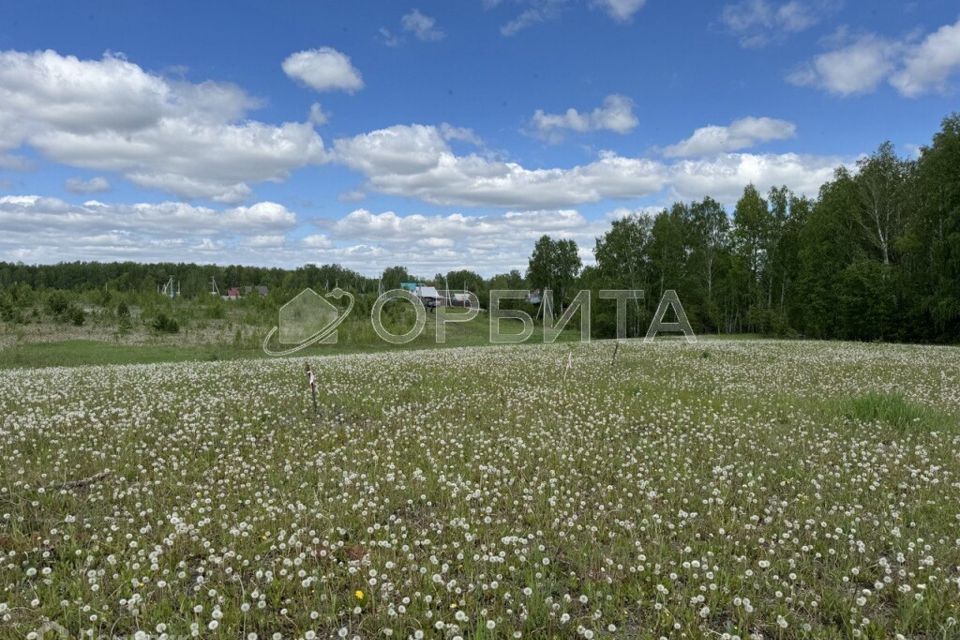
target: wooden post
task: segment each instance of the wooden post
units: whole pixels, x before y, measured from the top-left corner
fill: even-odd
[[[316,379],[311,367],[308,363],[305,368],[312,399],[314,414],[318,414],[317,394],[316,387]]]

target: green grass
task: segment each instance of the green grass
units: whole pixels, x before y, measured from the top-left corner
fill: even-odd
[[[840,404],[843,416],[850,420],[866,423],[876,423],[904,432],[912,430],[933,430],[945,428],[952,420],[942,412],[925,407],[906,399],[902,394],[894,393],[869,392],[862,395],[843,400]]]
[[[69,340],[64,341],[21,344],[0,351],[0,369],[92,365],[141,364],[166,362],[223,360],[257,356],[255,351],[216,345],[203,346],[151,345],[128,345],[86,340]]]
[[[52,619],[74,637],[132,637],[138,632],[210,639],[339,637],[408,638],[420,630],[428,640],[523,638],[763,638],[782,640],[958,637],[960,461],[955,433],[940,429],[940,418],[956,417],[960,366],[957,349],[792,341],[663,340],[620,344],[604,343],[461,349],[447,354],[404,350],[323,358],[319,347],[304,358],[0,371],[0,640],[23,638]],[[320,385],[317,414],[305,384],[305,361],[316,371]],[[462,341],[479,339],[478,327],[463,327]]]
[[[221,343],[191,344],[185,340],[179,341],[176,335],[159,337],[164,342],[147,344],[83,340],[63,340],[44,342],[21,342],[0,351],[0,369],[96,365],[145,364],[164,362],[195,362],[260,358],[267,357],[260,347],[267,328],[258,334],[240,342],[228,341]],[[435,317],[431,312],[421,335],[405,345],[395,345],[384,342],[376,334],[368,321],[348,321],[340,327],[337,344],[313,346],[295,354],[299,356],[333,355],[418,349],[482,346],[489,343],[488,317],[484,314],[468,322],[447,324],[445,342],[438,345],[435,339]],[[558,336],[557,342],[567,342],[579,339],[578,327],[572,326]],[[542,327],[537,326],[527,344],[541,343],[543,339]],[[504,323],[503,332],[509,333],[518,329],[519,323]],[[398,334],[408,330],[409,326],[392,328]]]

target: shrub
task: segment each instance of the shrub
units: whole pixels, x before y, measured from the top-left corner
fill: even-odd
[[[69,301],[64,293],[60,291],[55,291],[47,297],[46,307],[51,316],[60,317],[66,312],[69,306]]]
[[[179,325],[175,319],[161,312],[154,320],[152,324],[154,330],[158,332],[167,333],[177,333],[179,330]]]
[[[75,326],[81,326],[84,324],[86,317],[84,310],[80,307],[72,304],[67,311],[66,314],[67,319]]]
[[[20,310],[10,296],[4,295],[0,297],[0,320],[15,324],[22,322],[22,319]]]
[[[128,335],[132,329],[132,323],[128,317],[121,316],[118,323],[118,335],[123,336]]]

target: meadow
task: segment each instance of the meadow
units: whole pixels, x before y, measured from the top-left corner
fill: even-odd
[[[662,341],[554,345],[413,350],[303,358],[2,370],[0,378],[0,638],[66,637],[306,639],[323,638],[960,638],[960,353],[957,348],[820,342],[741,340]],[[319,372],[321,411],[315,416],[305,387],[304,362]]]
[[[177,301],[172,307],[180,325],[176,333],[157,332],[140,318],[119,332],[116,318],[102,312],[91,314],[88,322],[81,326],[74,326],[39,316],[24,324],[0,323],[0,369],[39,367],[210,361],[261,358],[266,357],[262,347],[263,339],[278,320],[276,311],[252,308],[249,300],[235,303],[223,310],[223,318],[209,318],[210,307],[192,300]],[[489,343],[490,322],[486,311],[468,322],[451,322],[446,325],[445,342],[439,345],[435,338],[435,314],[429,311],[423,332],[406,345],[395,345],[385,342],[374,332],[368,312],[358,312],[341,325],[336,344],[324,345],[323,354],[337,354],[451,347],[481,346]],[[386,326],[399,335],[413,327],[414,318],[409,308],[399,303],[390,303],[384,316]],[[556,338],[559,342],[579,339],[579,327],[573,322]],[[543,342],[542,325],[536,324],[529,342]],[[454,318],[463,311],[448,308],[446,315]],[[275,349],[282,348],[275,336],[270,345]],[[519,331],[508,325],[506,331]]]

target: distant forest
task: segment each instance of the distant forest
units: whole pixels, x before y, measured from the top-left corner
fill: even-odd
[[[0,262],[0,318],[7,322],[27,321],[21,312],[57,290],[108,299],[156,296],[156,287],[174,275],[186,299],[208,297],[212,277],[224,293],[227,287],[266,285],[271,292],[261,303],[276,308],[305,286],[321,290],[339,286],[368,298],[375,296],[381,279],[385,290],[414,279],[456,289],[469,288],[485,305],[490,288],[549,288],[556,292],[555,307],[572,298],[577,289],[643,289],[646,298],[629,307],[628,329],[633,336],[642,334],[664,289],[676,289],[694,329],[702,333],[754,333],[812,338],[960,343],[960,113],[945,118],[940,131],[916,159],[898,158],[889,142],[859,162],[856,171],[839,169],[814,200],[796,196],[783,186],[763,194],[748,184],[731,215],[714,199],[675,204],[653,216],[630,216],[614,221],[609,231],[595,241],[596,265],[582,267],[573,241],[544,236],[537,242],[526,273],[515,271],[486,279],[469,270],[416,278],[400,265],[386,270],[380,278],[369,278],[338,265],[308,266],[292,269],[162,263],[158,264],[76,262],[33,266]],[[597,337],[615,335],[615,306],[594,297],[594,330]]]

